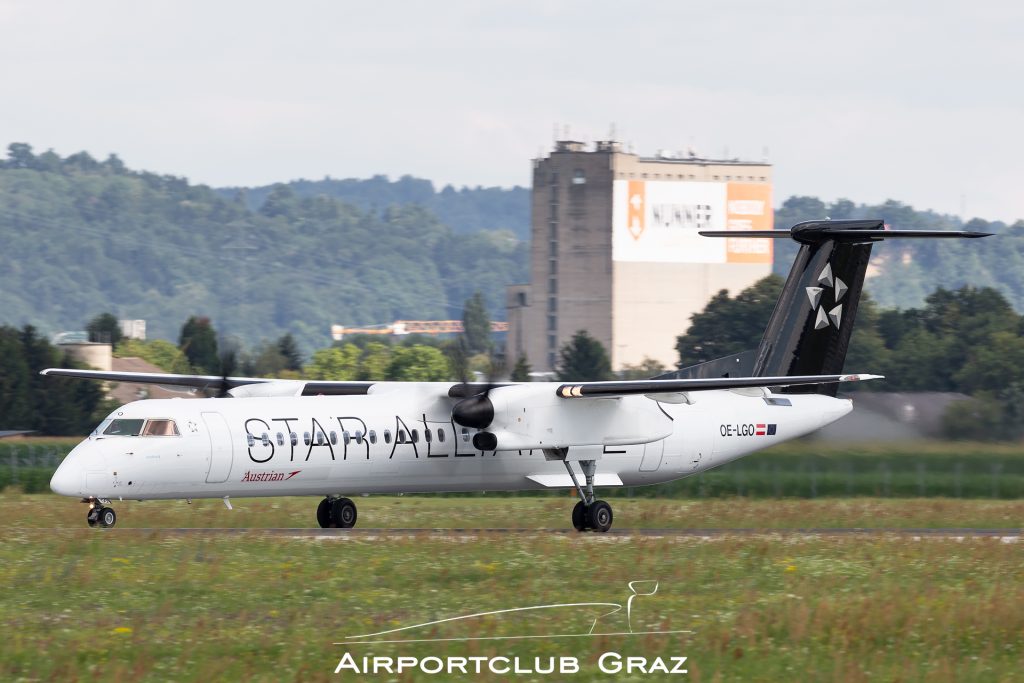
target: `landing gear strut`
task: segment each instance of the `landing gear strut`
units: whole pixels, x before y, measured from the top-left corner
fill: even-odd
[[[316,514],[318,522],[321,528],[351,528],[355,526],[357,518],[357,510],[355,505],[350,499],[341,497],[336,498],[326,497],[319,503]]]
[[[89,503],[89,509],[87,515],[87,522],[90,527],[111,528],[116,524],[117,517],[115,512],[112,508],[108,506],[109,501],[105,499],[84,499],[83,502]]]
[[[565,466],[581,499],[575,506],[572,512],[572,521],[574,528],[578,531],[584,531],[590,529],[595,531],[606,532],[611,528],[613,520],[612,508],[608,503],[602,500],[594,500],[593,482],[597,463],[593,460],[580,460],[580,465],[585,477],[585,487],[580,484],[569,460],[563,460]]]

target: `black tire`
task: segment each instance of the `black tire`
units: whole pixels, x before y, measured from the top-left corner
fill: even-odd
[[[88,526],[92,528],[98,526],[99,522],[99,514],[98,509],[92,508],[88,511],[87,520]]]
[[[587,508],[582,501],[578,501],[572,511],[572,523],[575,529],[580,532],[585,531],[588,527],[588,519]]]
[[[605,501],[598,500],[593,502],[589,507],[588,514],[589,525],[593,530],[601,532],[606,532],[611,528],[613,520],[613,515],[611,506]]]
[[[112,508],[108,507],[104,507],[100,509],[98,516],[98,523],[101,528],[110,528],[116,525],[116,514]]]
[[[340,498],[332,501],[331,512],[331,518],[336,528],[351,528],[355,526],[357,518],[357,510],[355,505],[349,498]]]
[[[318,505],[316,513],[317,522],[321,528],[330,528],[334,526],[331,517],[331,500],[325,497]]]

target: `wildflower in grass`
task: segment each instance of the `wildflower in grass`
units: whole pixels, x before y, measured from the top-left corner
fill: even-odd
[[[120,627],[116,627],[111,631],[116,634],[132,634],[133,629],[129,627],[122,626]]]
[[[797,571],[797,567],[796,566],[791,564],[792,565],[788,565],[785,569],[786,572],[793,572]]]

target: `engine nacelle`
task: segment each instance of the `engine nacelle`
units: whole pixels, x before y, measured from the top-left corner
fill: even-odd
[[[461,424],[460,418],[473,423],[469,425],[484,430],[473,442],[484,450],[519,450],[557,448],[587,445],[617,446],[652,442],[666,438],[672,431],[672,421],[654,401],[643,396],[631,396],[611,398],[558,398],[555,393],[558,383],[531,383],[494,388],[485,397],[479,396],[466,399],[455,406],[453,417]]]

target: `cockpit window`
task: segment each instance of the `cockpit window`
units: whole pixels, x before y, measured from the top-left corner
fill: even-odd
[[[143,419],[114,419],[102,434],[110,436],[116,435],[121,436],[138,436],[142,428],[144,421]]]
[[[143,432],[143,436],[178,436],[180,435],[175,422],[169,419],[150,419],[147,424]]]

